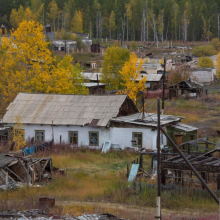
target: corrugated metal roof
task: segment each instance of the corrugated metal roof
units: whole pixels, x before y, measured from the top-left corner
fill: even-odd
[[[104,83],[98,83],[100,84],[94,83],[83,83],[82,85],[86,87],[94,87],[107,85]]]
[[[140,74],[144,77],[146,77],[146,82],[159,82],[161,79],[163,75],[164,74]],[[136,80],[137,81],[138,81],[142,79],[142,77]]]
[[[161,68],[161,64],[159,63],[143,63],[142,66],[142,68],[149,69],[156,69]],[[138,62],[136,66],[140,65],[139,64]]]
[[[176,123],[178,124],[172,125],[172,127],[188,132],[197,130],[199,129],[193,126],[181,123]]]
[[[51,126],[53,120],[53,124],[66,125],[79,125],[83,126],[91,123],[93,119],[99,119],[97,126],[106,126],[110,119],[117,116],[120,108],[123,103],[126,99],[127,95],[105,95],[107,96],[99,95],[69,95],[47,94],[41,94],[19,93],[13,102],[9,106],[5,115],[3,119],[4,123],[16,123],[16,116],[19,116],[21,120],[20,123],[37,124],[50,124]]]
[[[81,72],[81,73],[84,77],[84,78],[89,80],[96,81],[97,80],[97,76],[98,74],[98,79],[101,80],[101,73],[86,72]]]
[[[157,127],[157,114],[153,113],[145,113],[145,117],[143,121],[141,120],[142,116],[142,113],[138,113],[128,116],[124,116],[111,119],[111,121],[118,122],[130,123],[131,124],[142,125],[152,127]],[[180,116],[164,115],[161,115],[161,125],[164,125],[175,122],[179,122],[184,117]]]

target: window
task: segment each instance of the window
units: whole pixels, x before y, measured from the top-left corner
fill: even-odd
[[[142,132],[132,132],[132,146],[135,147],[140,147],[141,149],[142,145]]]
[[[78,131],[69,131],[69,144],[73,144],[78,145]]]
[[[45,131],[43,130],[35,130],[35,140],[41,142],[45,140]]]
[[[99,132],[95,131],[94,132],[90,131],[89,134],[89,145],[94,146],[99,146]]]

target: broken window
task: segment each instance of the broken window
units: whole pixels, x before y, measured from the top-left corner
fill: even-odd
[[[45,140],[45,131],[43,130],[35,130],[35,140],[41,142]]]
[[[69,131],[69,144],[73,144],[78,145],[78,131]]]
[[[142,132],[132,132],[132,146],[135,147],[140,147],[141,149],[142,145]]]
[[[96,132],[94,132],[90,131],[89,134],[89,145],[94,146],[99,146],[99,132],[94,131]]]

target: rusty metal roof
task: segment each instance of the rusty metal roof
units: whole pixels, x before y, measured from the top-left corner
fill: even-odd
[[[48,94],[39,94],[23,93],[19,93],[13,102],[8,106],[7,111],[3,118],[3,123],[16,123],[19,117],[21,123],[28,124],[47,124],[51,125],[53,120],[53,125],[78,125],[83,126],[91,123],[93,119],[100,119],[96,126],[105,126],[108,124],[109,120],[117,116],[120,108],[126,99],[128,95],[70,95]]]

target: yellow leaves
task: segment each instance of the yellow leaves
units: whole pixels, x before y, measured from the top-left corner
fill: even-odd
[[[25,139],[24,136],[25,138],[25,133],[23,124],[21,122],[21,118],[20,116],[16,116],[16,123],[14,127],[10,132],[9,136],[10,140],[9,143],[11,146],[12,142],[15,142],[14,148],[13,150],[15,151],[23,149],[26,145]]]
[[[146,81],[146,77],[142,77],[140,73],[143,62],[143,60],[138,58],[135,54],[136,53],[131,53],[129,61],[125,62],[125,63],[121,71],[118,72],[122,75],[122,79],[123,81],[122,85],[124,88],[124,90],[122,90],[118,93],[121,94],[128,94],[130,98],[134,101],[135,101],[137,94],[139,91],[143,91],[146,89],[145,85]]]
[[[71,63],[73,58],[70,56],[66,56],[62,61],[58,62],[52,55],[49,49],[47,48],[48,44],[44,38],[42,25],[39,24],[32,21],[24,21],[21,23],[16,31],[12,32],[10,38],[3,37],[0,47],[0,62],[1,66],[0,83],[0,93],[4,98],[6,106],[14,99],[18,92],[36,92],[63,93],[74,94],[79,93],[88,94],[87,90],[81,86],[83,79],[80,73],[80,68],[74,67]]]
[[[113,12],[112,10],[109,18],[109,27],[111,31],[114,31],[115,30],[117,26],[116,27],[115,16],[114,10]]]
[[[207,57],[200,57],[198,61],[198,66],[201,67],[213,68],[214,66],[213,60],[211,58]]]
[[[75,14],[72,20],[72,26],[73,32],[78,33],[83,33],[83,20],[81,11],[75,11]]]
[[[106,85],[108,90],[118,90],[123,88],[122,83],[122,76],[119,72],[122,68],[125,62],[129,60],[129,58],[130,54],[128,50],[117,46],[113,46],[115,47],[108,47],[104,55],[104,58],[102,68],[102,82],[106,83],[108,85]]]
[[[217,62],[217,76],[219,80],[220,78],[220,53],[218,53]]]

